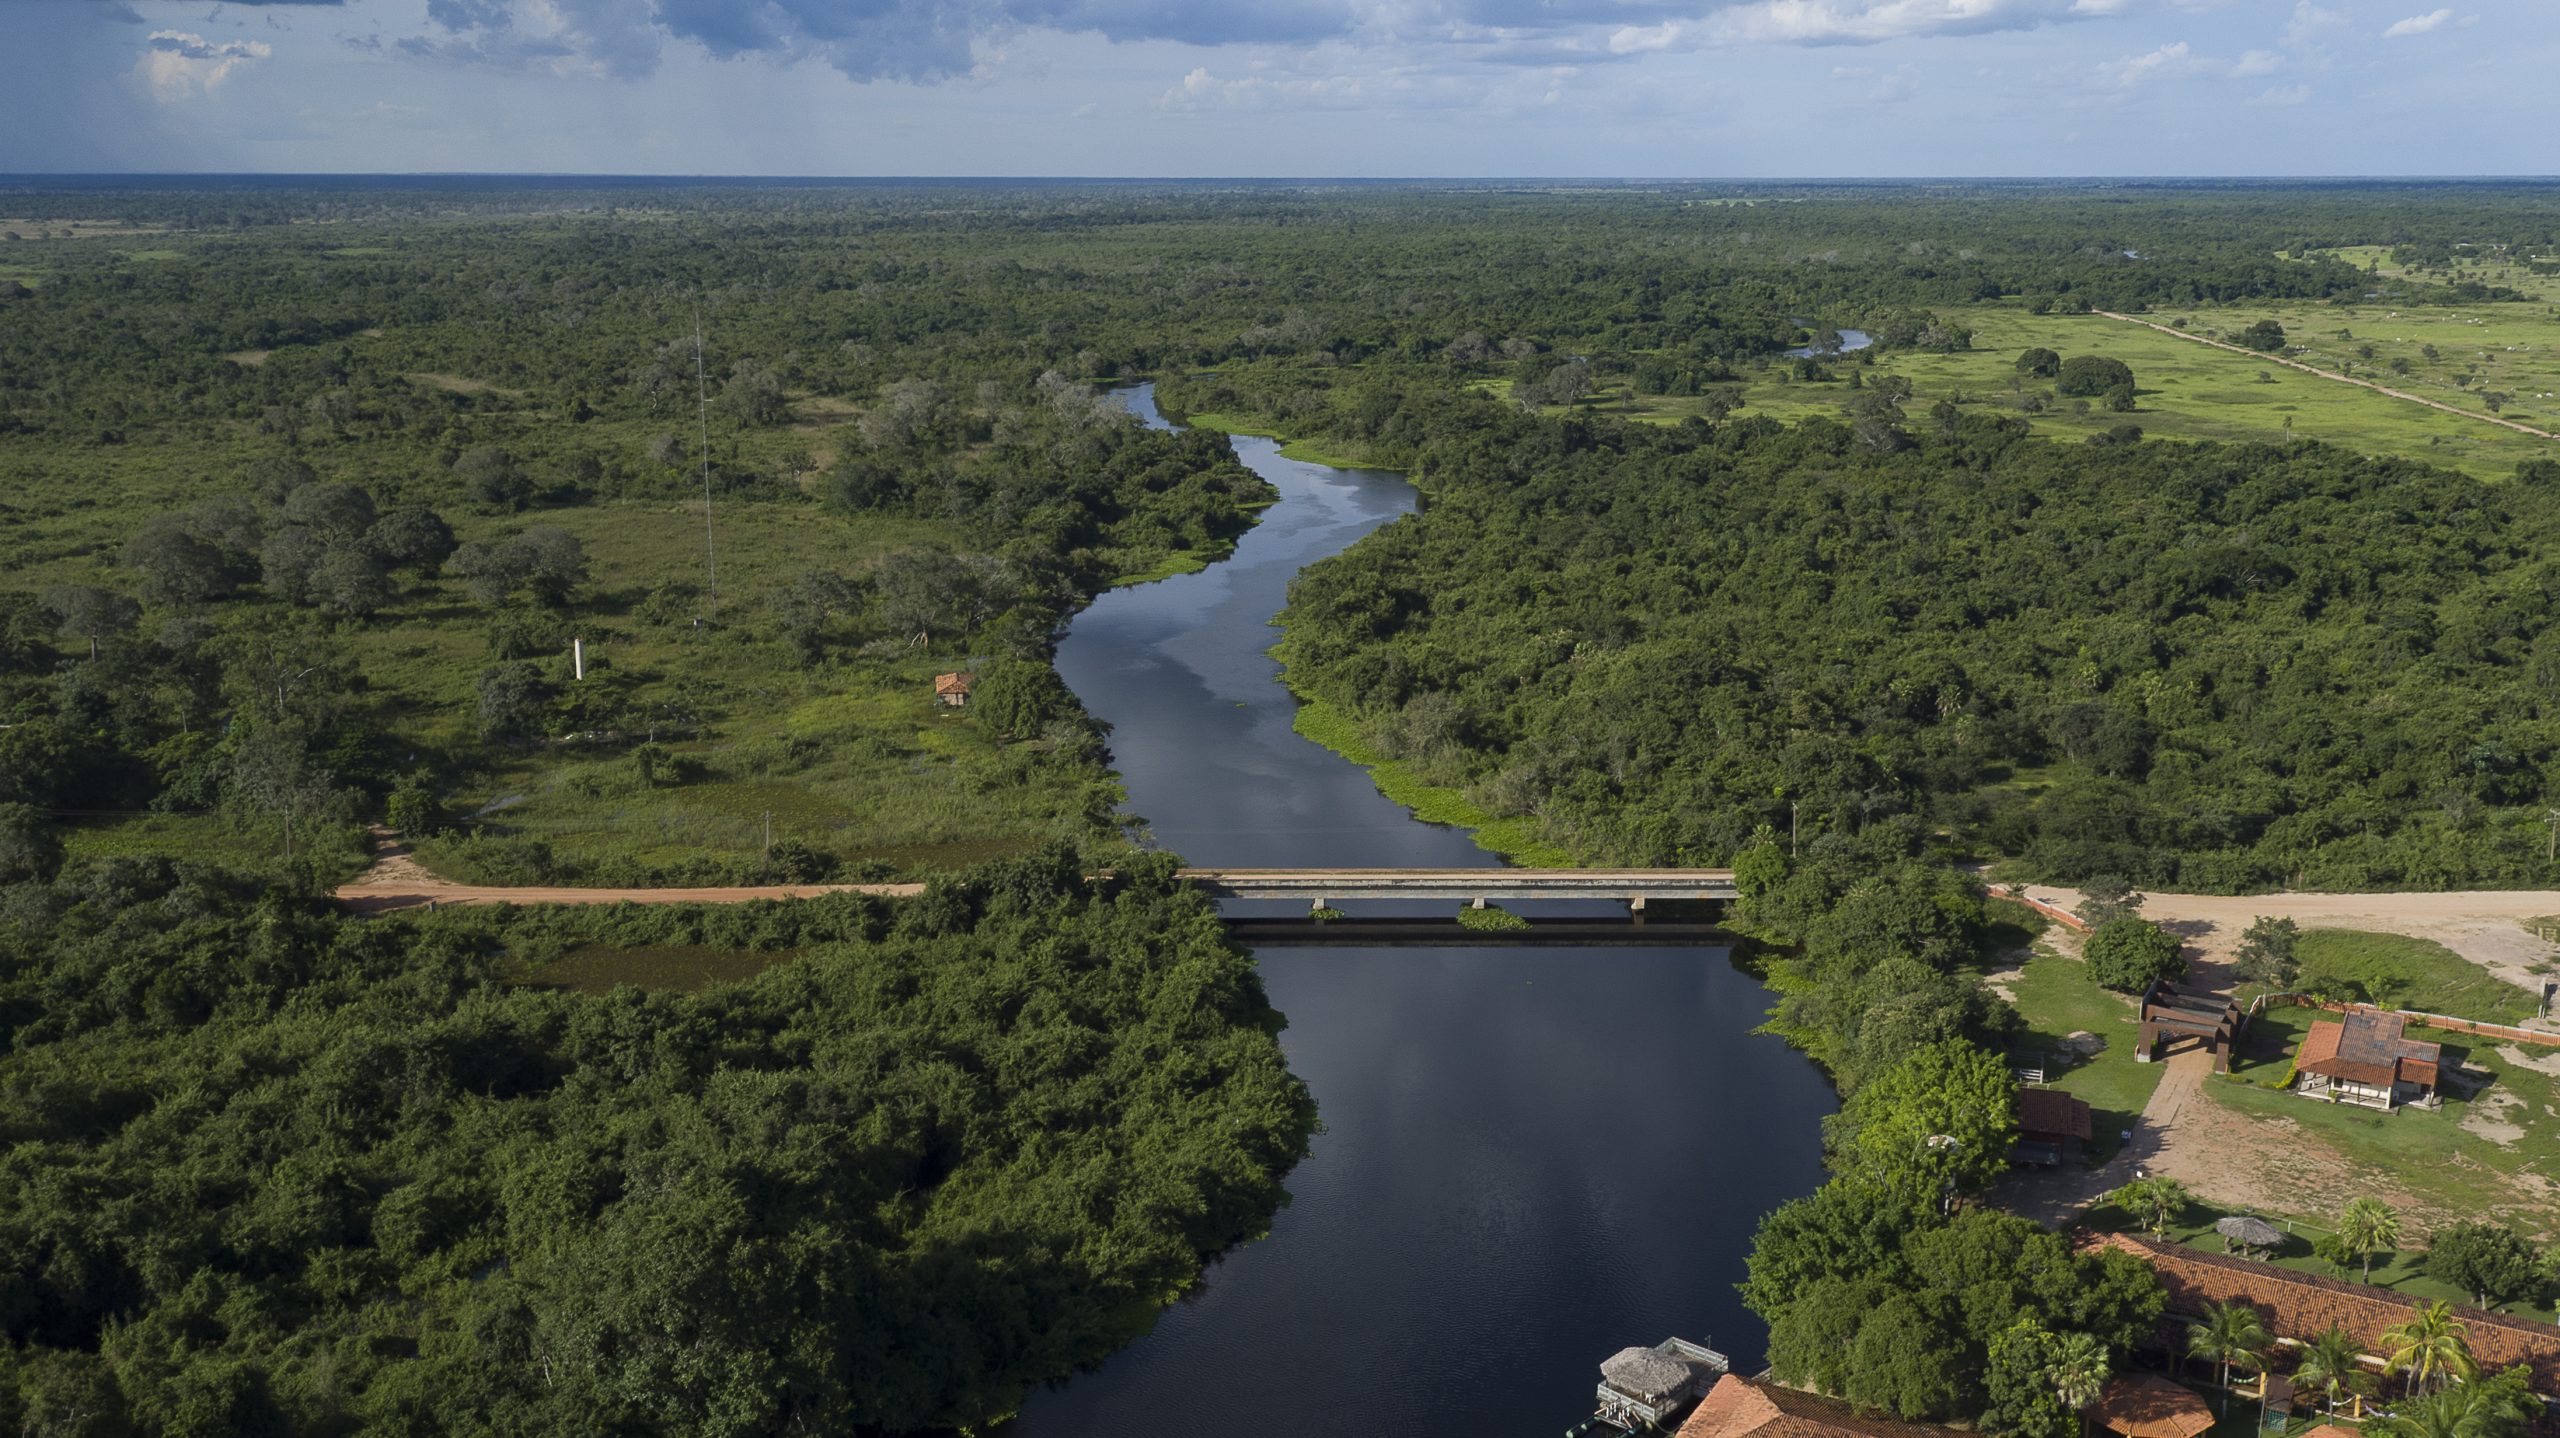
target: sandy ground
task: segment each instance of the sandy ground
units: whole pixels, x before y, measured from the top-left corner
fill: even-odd
[[[2235,897],[2146,893],[2140,914],[2180,934],[2196,953],[2198,979],[2220,983],[2221,967],[2246,927],[2259,916],[2292,917],[2304,928],[2335,927],[2395,933],[2431,940],[2528,992],[2536,993],[2556,975],[2549,969],[2560,949],[2522,926],[2526,920],[2560,915],[2560,891],[2455,891],[2422,893],[2318,894],[2287,893]],[[2028,885],[2028,895],[2069,909],[2081,900],[2074,890]],[[2525,1026],[2560,1030],[2560,1023],[2540,1021]]]
[[[856,892],[905,898],[922,892],[922,884],[834,884],[685,888],[621,889],[477,886],[457,884],[433,873],[420,864],[407,846],[388,834],[377,834],[376,859],[363,875],[334,891],[331,897],[358,913],[367,915],[444,905],[653,903],[734,903],[768,899],[805,899],[838,892]]]
[[[2420,1232],[2465,1214],[2448,1213],[2377,1177],[2290,1121],[2245,1114],[2214,1101],[2202,1092],[2212,1073],[2211,1055],[2188,1051],[2169,1058],[2161,1083],[2137,1122],[2133,1139],[2102,1169],[2021,1174],[2006,1181],[1993,1195],[2004,1206],[2043,1223],[2059,1223],[2119,1185],[2145,1174],[2176,1177],[2202,1198],[2228,1207],[2294,1214],[2332,1212],[2353,1196],[2377,1196],[2414,1220]],[[2189,947],[2194,982],[2226,992],[2231,983],[2227,957],[2248,925],[2260,916],[2292,917],[2304,927],[2337,927],[2396,933],[2432,940],[2511,983],[2538,993],[2556,949],[2522,926],[2525,920],[2560,915],[2560,890],[2374,894],[2285,894],[2233,897],[2145,893],[2141,914],[2181,935]],[[2067,910],[2081,902],[2074,890],[2029,885],[2027,895]],[[2057,953],[2077,958],[2080,935],[2057,924],[2046,937]],[[2497,1142],[2497,1116],[2485,1113],[2474,1131]],[[2529,1198],[2546,1203],[2554,1196],[2546,1185]],[[2529,1026],[2560,1031],[2560,1023],[2540,1019]]]

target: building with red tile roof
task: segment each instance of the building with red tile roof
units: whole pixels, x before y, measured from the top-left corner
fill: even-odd
[[[1729,1374],[1720,1379],[1679,1428],[1675,1438],[1950,1438],[1949,1430],[1928,1425],[1908,1423],[1878,1414],[1864,1414],[1844,1402],[1776,1384]]]
[[[2432,1102],[2438,1084],[2441,1049],[2437,1043],[2409,1040],[2405,1036],[2406,1019],[2397,1014],[2360,1010],[2348,1012],[2342,1020],[2313,1022],[2297,1056],[2296,1069],[2303,1092],[2387,1109],[2403,1102]]]
[[[2196,1438],[2215,1424],[2212,1410],[2196,1392],[2155,1374],[2134,1373],[2117,1376],[2107,1386],[2098,1403],[2089,1410],[2090,1421],[2103,1430],[2130,1438]]]
[[[2295,1272],[2265,1263],[2158,1242],[2134,1235],[2105,1233],[2088,1240],[2088,1248],[2115,1248],[2145,1260],[2163,1281],[2171,1321],[2199,1319],[2209,1304],[2239,1302],[2257,1310],[2271,1335],[2298,1344],[2335,1327],[2347,1332],[2371,1355],[2389,1352],[2383,1333],[2409,1319],[2424,1302],[2392,1291]],[[2452,1312],[2466,1325],[2469,1350],[2483,1368],[2498,1369],[2521,1363],[2530,1370],[2536,1390],[2548,1400],[2560,1400],[2560,1326],[2458,1305]],[[2172,1349],[2184,1353],[2183,1338]]]

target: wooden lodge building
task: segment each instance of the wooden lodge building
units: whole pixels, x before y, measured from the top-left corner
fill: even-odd
[[[2163,1057],[2187,1041],[2195,1041],[2215,1056],[2215,1069],[2229,1073],[2237,1042],[2247,1022],[2247,1014],[2232,997],[2157,982],[2143,994],[2139,1017],[2139,1031],[2134,1056],[2138,1062],[2150,1062]]]
[[[2161,1343],[2174,1359],[2186,1353],[2186,1325],[2201,1320],[2208,1304],[2238,1302],[2254,1309],[2281,1346],[2294,1347],[2336,1326],[2360,1343],[2377,1373],[2390,1346],[2382,1334],[2411,1318],[2423,1302],[2388,1290],[2300,1273],[2262,1262],[2157,1242],[2137,1235],[2105,1234],[2087,1240],[2088,1248],[2114,1248],[2141,1258],[2159,1274],[2168,1298]],[[2531,1371],[2534,1388],[2548,1404],[2560,1405],[2560,1325],[2458,1305],[2453,1312],[2466,1325],[2469,1350],[2484,1369],[2502,1369],[2521,1362]],[[2547,1433],[2560,1426],[2560,1410],[2537,1429]]]
[[[958,708],[967,706],[975,678],[974,673],[965,671],[939,673],[933,680],[935,700],[940,706]]]
[[[2296,1061],[2296,1089],[2305,1094],[2389,1111],[2404,1103],[2437,1107],[2441,1057],[2440,1045],[2405,1038],[2406,1020],[2398,1014],[2352,1009],[2341,1020],[2313,1022]]]

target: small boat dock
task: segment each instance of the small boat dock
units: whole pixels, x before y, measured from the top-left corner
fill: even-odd
[[[1603,1361],[1597,1392],[1598,1406],[1594,1415],[1567,1431],[1566,1438],[1629,1438],[1668,1431],[1671,1423],[1689,1410],[1729,1369],[1728,1357],[1708,1346],[1672,1336],[1649,1348],[1630,1346]]]

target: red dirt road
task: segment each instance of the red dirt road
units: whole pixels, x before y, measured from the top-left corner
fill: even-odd
[[[599,888],[478,886],[453,883],[423,868],[405,845],[385,836],[373,866],[357,879],[333,891],[333,899],[362,916],[445,905],[563,904],[572,905],[627,903],[656,904],[737,903],[761,900],[807,899],[840,892],[860,892],[885,897],[907,897],[920,893],[924,886],[916,883],[822,884],[696,888],[603,889]]]

